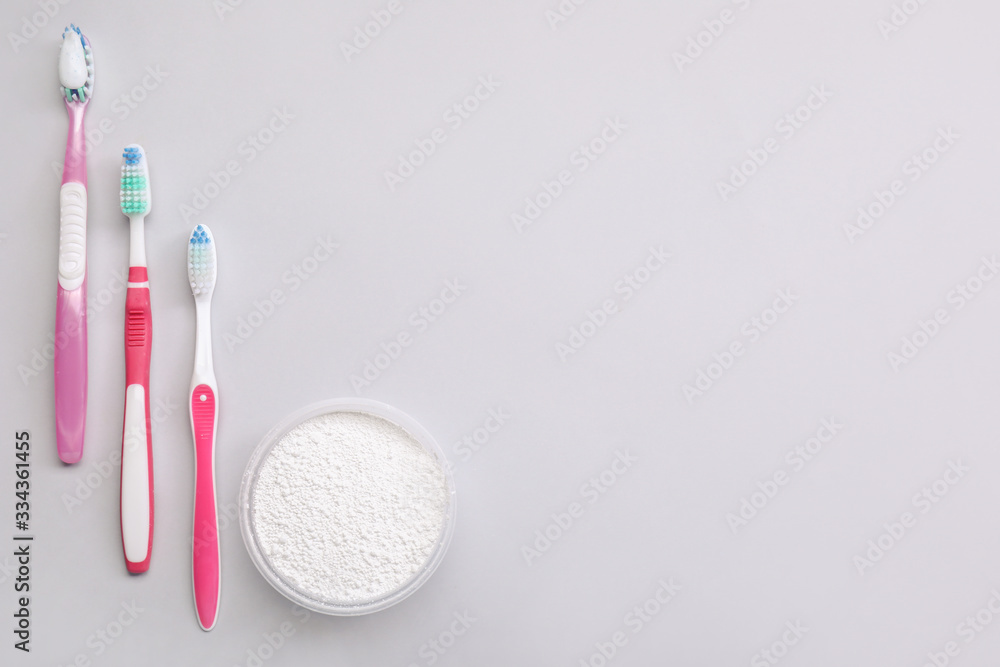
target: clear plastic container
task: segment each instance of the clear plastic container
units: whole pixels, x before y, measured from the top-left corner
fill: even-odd
[[[420,424],[404,413],[386,404],[362,398],[346,398],[326,401],[307,406],[290,415],[269,431],[254,450],[243,476],[240,493],[240,523],[243,539],[251,559],[263,577],[284,596],[301,606],[320,613],[342,616],[362,615],[385,609],[401,601],[419,589],[430,577],[442,561],[451,540],[456,521],[456,493],[451,469],[442,451],[433,438]],[[353,604],[339,604],[315,598],[289,584],[274,570],[261,550],[252,520],[252,510],[255,486],[261,467],[273,448],[288,431],[305,421],[317,416],[334,412],[350,412],[365,413],[385,419],[397,425],[414,437],[440,464],[446,480],[448,499],[447,513],[436,545],[419,571],[395,590],[375,599]]]

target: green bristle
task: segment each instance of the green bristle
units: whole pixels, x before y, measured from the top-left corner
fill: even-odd
[[[145,164],[145,159],[138,147],[129,146],[124,150],[120,186],[120,199],[122,212],[128,216],[148,214],[150,209],[149,192],[149,184]]]

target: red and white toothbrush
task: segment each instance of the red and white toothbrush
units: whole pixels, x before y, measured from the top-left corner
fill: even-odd
[[[121,172],[121,209],[130,220],[130,260],[126,299],[125,350],[126,390],[122,444],[120,514],[124,554],[128,571],[134,573],[146,572],[149,568],[153,529],[153,483],[149,383],[152,329],[150,301],[144,242],[144,219],[151,209],[151,194],[146,156],[141,146],[133,144],[124,148]]]
[[[218,614],[221,585],[221,569],[215,483],[215,447],[218,418],[217,387],[212,358],[210,305],[217,275],[215,242],[207,225],[199,225],[192,231],[188,246],[188,274],[196,308],[196,332],[195,357],[190,398],[190,411],[196,463],[192,564],[194,597],[198,619],[202,629],[208,631],[214,627]]]

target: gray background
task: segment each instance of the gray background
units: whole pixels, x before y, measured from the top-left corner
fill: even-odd
[[[477,620],[434,661],[442,665],[601,665],[595,644],[626,636],[611,665],[748,665],[796,622],[809,629],[781,660],[782,665],[921,665],[952,640],[960,651],[949,664],[987,665],[1000,654],[1000,619],[965,639],[958,624],[985,607],[1000,579],[996,472],[1000,285],[989,282],[960,310],[948,295],[1000,249],[997,221],[997,5],[981,1],[927,3],[887,36],[893,2],[587,2],[552,29],[556,0],[493,4],[401,0],[402,12],[350,62],[339,48],[386,3],[241,2],[99,3],[72,0],[22,44],[10,43],[41,6],[20,0],[3,5],[0,68],[6,128],[0,140],[0,278],[5,286],[1,370],[4,476],[1,540],[13,535],[13,431],[30,429],[33,443],[33,653],[11,649],[12,558],[0,556],[5,664],[251,665],[268,632],[295,630],[264,664],[429,665],[428,646],[464,611]],[[218,629],[206,635],[196,625],[189,584],[193,459],[185,400],[193,354],[193,309],[184,267],[185,241],[197,222],[210,223],[219,245],[219,281],[213,306],[220,401],[218,484],[222,511],[232,513],[249,453],[270,427],[305,403],[356,394],[350,380],[401,330],[414,340],[360,395],[395,405],[432,432],[454,461],[460,513],[455,539],[441,568],[419,592],[389,611],[352,619],[300,615],[256,573],[233,521],[222,532],[224,592]],[[68,468],[54,454],[51,364],[43,359],[54,321],[59,176],[67,126],[55,72],[60,33],[69,22],[79,23],[93,43],[98,77],[87,128],[111,127],[89,153],[90,404],[84,460]],[[156,521],[151,571],[128,577],[119,544],[117,468],[107,463],[121,444],[124,296],[115,277],[127,264],[128,227],[117,206],[120,148],[135,141],[148,151],[155,196],[146,234],[154,321],[152,396],[162,409],[154,432]],[[406,183],[390,191],[383,174],[439,126],[448,137]],[[564,168],[574,180],[530,228],[518,233],[510,218]],[[776,470],[788,473],[788,483],[735,534],[726,519]],[[610,297],[620,310],[576,353],[563,360],[555,347]],[[851,244],[844,229],[896,178],[907,188],[882,218]],[[716,185],[771,136],[781,148],[725,202]],[[746,350],[705,394],[688,402],[682,389],[737,339]],[[627,303],[614,285],[644,262],[649,246],[661,246],[673,256]],[[888,357],[942,307],[949,321],[909,363],[893,369]],[[799,472],[784,458],[831,417],[846,426]],[[586,509],[530,566],[521,550],[575,501]],[[917,520],[880,560],[860,573],[855,559],[906,511]],[[409,317],[435,298],[450,278],[468,287],[438,320],[419,333]],[[625,616],[671,577],[682,589],[636,634]],[[449,128],[442,115],[490,75],[500,85],[458,129]],[[778,290],[792,290],[796,304],[753,343],[740,329],[769,306]],[[673,57],[726,8],[735,20],[680,72]],[[611,118],[628,126],[582,174],[570,160]],[[580,487],[609,467],[619,449],[638,459],[591,505]],[[915,182],[903,170],[949,126],[960,138]],[[774,124],[807,101],[814,85],[833,95],[787,140]],[[949,469],[949,460],[969,469],[925,514],[912,499]],[[298,288],[282,277],[312,253],[320,236],[340,245]],[[500,406],[511,416],[471,458],[454,450]],[[252,161],[239,146],[268,125],[276,107],[295,117]],[[274,289],[284,302],[239,345],[224,342]],[[195,217],[182,211],[231,159],[241,170]],[[110,646],[97,639],[133,600],[142,611]]]

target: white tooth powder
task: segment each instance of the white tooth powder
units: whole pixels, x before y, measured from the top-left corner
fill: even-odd
[[[292,428],[277,442],[262,462],[252,496],[251,519],[262,554],[276,573],[300,593],[325,602],[347,605],[368,602],[396,591],[422,569],[438,543],[449,513],[449,489],[444,471],[437,459],[403,428],[383,418],[363,412],[329,412],[307,420]]]

